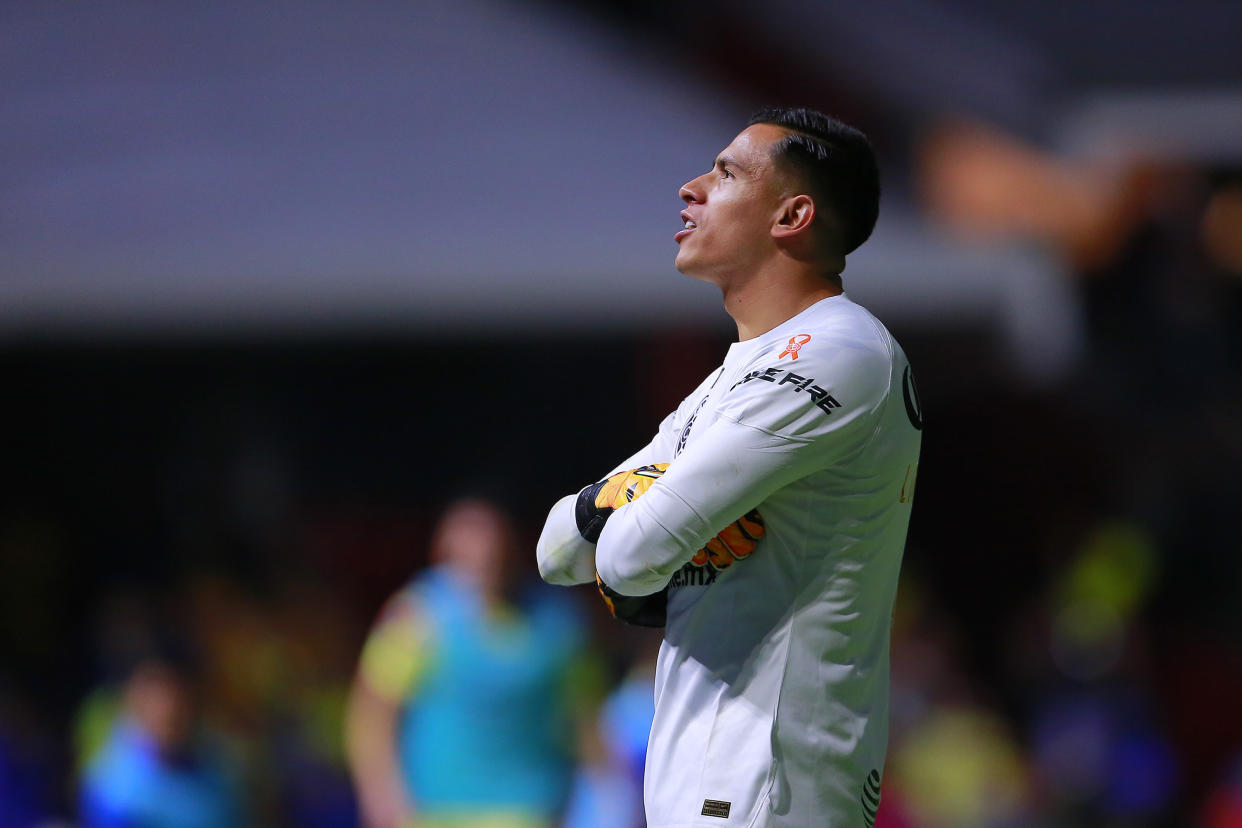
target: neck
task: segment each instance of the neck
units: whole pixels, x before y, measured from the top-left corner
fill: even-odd
[[[840,278],[827,278],[817,272],[761,269],[750,278],[734,284],[722,286],[725,308],[737,325],[739,341],[745,341],[766,333],[822,299],[843,294]]]

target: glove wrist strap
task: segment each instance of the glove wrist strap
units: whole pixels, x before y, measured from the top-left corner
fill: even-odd
[[[600,491],[608,481],[604,479],[583,489],[579,494],[575,503],[575,519],[577,528],[581,536],[589,542],[596,543],[611,511],[603,511],[596,506],[595,501]]]

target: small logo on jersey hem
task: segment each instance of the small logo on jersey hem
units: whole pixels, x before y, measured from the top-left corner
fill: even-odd
[[[807,334],[797,334],[790,338],[785,349],[778,355],[778,359],[788,356],[795,361],[799,358],[798,351],[811,340],[811,335]]]
[[[731,803],[726,801],[721,801],[709,799],[705,799],[702,808],[701,815],[728,819],[731,809]]]

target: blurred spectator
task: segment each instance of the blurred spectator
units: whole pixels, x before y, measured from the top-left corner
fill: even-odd
[[[957,661],[961,647],[958,631],[907,572],[902,584],[895,612],[892,658],[893,709],[888,766],[876,825],[897,828],[990,828],[1027,824],[1031,774],[1010,724],[978,699],[978,690]]]
[[[1157,824],[1177,791],[1177,766],[1168,744],[1153,727],[1147,703],[1119,687],[1100,688],[1097,692],[1068,692],[1042,699],[1032,727],[1033,757],[1042,785],[1042,809],[1061,823],[1074,825]]]
[[[355,828],[359,818],[345,760],[341,731],[349,680],[360,635],[351,634],[358,625],[343,610],[332,591],[313,583],[294,581],[284,587],[277,617],[283,664],[283,683],[275,697],[268,701],[272,721],[270,755],[277,765],[279,792],[279,811],[286,823],[301,828]]]
[[[433,568],[412,580],[387,602],[364,647],[349,704],[346,725],[347,751],[365,825],[375,828],[545,828],[554,824],[568,797],[572,770],[572,678],[582,643],[581,623],[565,599],[537,583],[518,583],[513,576],[513,539],[509,522],[496,506],[483,500],[464,500],[448,508],[432,539]]]
[[[957,707],[946,705],[936,709],[908,735],[907,740],[892,758],[893,788],[898,790],[916,825],[926,828],[990,828],[1023,824],[1028,793],[1028,775],[1019,746],[1003,720],[980,706],[968,705]]]
[[[28,828],[33,825],[45,824],[51,822],[51,793],[56,787],[55,765],[47,744],[45,723],[0,680],[0,828]]]
[[[1234,758],[1224,780],[1208,795],[1201,823],[1204,828],[1242,828],[1242,752]]]
[[[82,784],[81,811],[83,823],[92,828],[210,828],[243,825],[243,809],[232,767],[199,729],[192,689],[184,673],[167,661],[146,660],[135,669],[123,688],[121,710],[104,745],[88,764]]]
[[[562,828],[642,828],[645,824],[643,797],[643,783],[647,746],[654,714],[654,687],[656,658],[661,638],[656,635],[642,638],[643,650],[622,681],[603,702],[593,727],[583,728],[585,744],[571,799]]]

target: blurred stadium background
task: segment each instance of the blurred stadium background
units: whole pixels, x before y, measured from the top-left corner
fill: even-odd
[[[892,740],[880,823],[892,826],[1242,826],[1242,563],[1236,519],[1242,475],[1242,4],[1212,0],[996,4],[973,0],[695,4],[647,0],[165,4],[128,0],[107,4],[6,3],[0,11],[0,367],[5,382],[0,601],[0,826],[78,824],[80,774],[109,727],[119,681],[148,652],[180,653],[208,724],[229,747],[251,825],[352,825],[356,817],[340,744],[342,704],[365,632],[386,596],[426,563],[426,529],[455,493],[502,490],[529,550],[554,498],[596,478],[642,443],[662,415],[716,363],[732,332],[714,291],[672,269],[680,183],[702,171],[761,103],[810,104],[864,127],[882,155],[887,193],[876,237],[848,263],[846,289],[890,324],[917,367],[928,429],[895,626]],[[616,685],[650,642],[603,619],[588,590],[581,597],[608,680]]]

